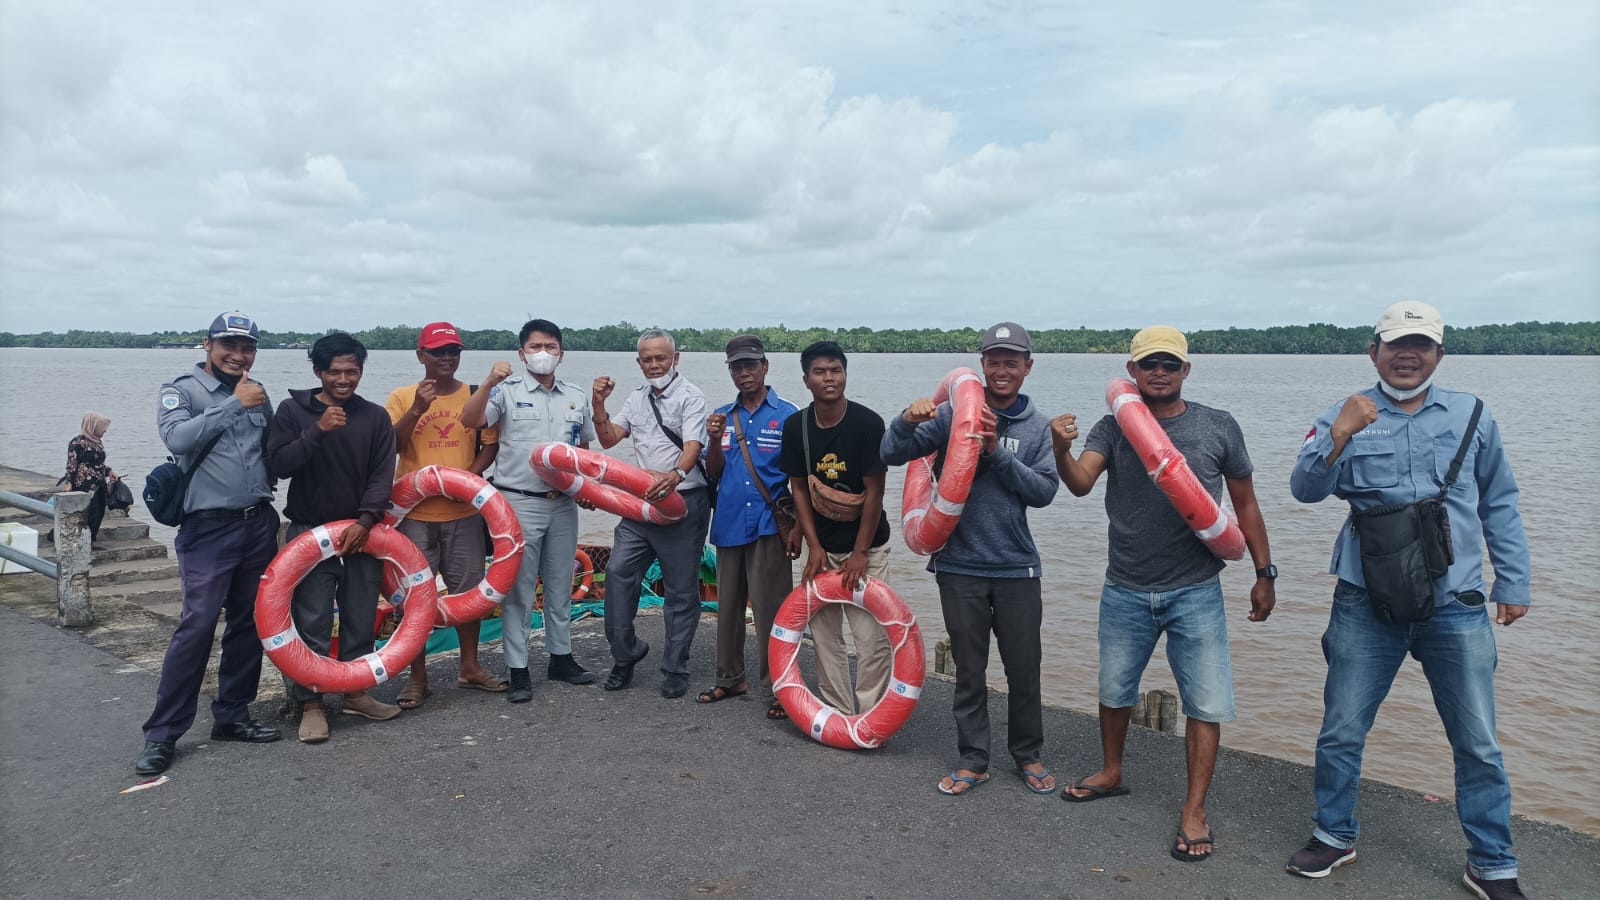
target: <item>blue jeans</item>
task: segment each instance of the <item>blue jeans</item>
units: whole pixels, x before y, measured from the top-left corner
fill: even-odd
[[[1493,683],[1498,656],[1485,603],[1467,606],[1454,597],[1442,598],[1429,622],[1387,625],[1376,620],[1364,589],[1341,580],[1335,589],[1333,607],[1321,645],[1328,665],[1324,696],[1325,715],[1316,746],[1314,836],[1333,847],[1352,847],[1360,830],[1355,816],[1364,741],[1408,651],[1420,662],[1453,752],[1458,816],[1468,842],[1468,865],[1477,877],[1492,880],[1518,876],[1510,829],[1511,793],[1495,731]]]
[[[1162,632],[1167,635],[1166,654],[1180,694],[1184,716],[1213,724],[1232,721],[1236,717],[1226,623],[1220,580],[1214,577],[1207,581],[1162,592],[1137,591],[1107,582],[1103,587],[1099,610],[1099,704],[1118,709],[1135,706],[1139,696],[1139,682]]]

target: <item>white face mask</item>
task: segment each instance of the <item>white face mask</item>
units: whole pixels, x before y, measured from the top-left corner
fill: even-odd
[[[664,390],[671,382],[677,373],[675,365],[665,374],[661,376],[653,378],[647,378],[647,383],[653,388],[657,390]]]
[[[525,368],[534,375],[549,375],[555,372],[561,357],[542,350],[524,357]]]
[[[1432,380],[1431,376],[1415,388],[1403,390],[1392,386],[1388,382],[1380,380],[1383,392],[1395,401],[1402,402],[1412,399],[1426,392],[1431,385]]]

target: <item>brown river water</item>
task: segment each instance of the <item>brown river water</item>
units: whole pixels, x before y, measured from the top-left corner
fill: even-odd
[[[1498,419],[1522,492],[1521,507],[1533,555],[1533,611],[1513,628],[1495,630],[1499,642],[1498,723],[1518,813],[1600,835],[1600,588],[1593,579],[1600,566],[1600,399],[1600,360],[1594,357],[1446,357],[1436,381],[1443,386],[1478,393]],[[1319,645],[1334,582],[1326,571],[1334,534],[1345,517],[1342,503],[1299,504],[1288,493],[1288,474],[1305,433],[1321,408],[1375,380],[1365,356],[1196,356],[1185,396],[1235,414],[1256,467],[1255,484],[1280,573],[1277,612],[1263,625],[1245,621],[1252,575],[1248,560],[1225,571],[1239,719],[1223,728],[1225,745],[1310,764],[1320,719],[1324,666]],[[55,475],[64,467],[65,447],[86,410],[98,410],[113,419],[106,441],[111,465],[138,483],[165,455],[154,426],[158,385],[201,359],[200,351],[0,349],[0,420],[8,423],[0,463]],[[1031,513],[1032,530],[1044,554],[1044,689],[1046,702],[1091,711],[1096,707],[1096,607],[1105,564],[1103,486],[1084,499],[1061,490],[1054,505]],[[1419,666],[1408,660],[1379,716],[1368,746],[1364,775],[1446,797],[1453,795],[1451,756]],[[850,360],[849,396],[888,417],[931,390],[949,368],[975,364],[975,356],[929,355],[859,355]],[[1122,357],[1083,355],[1039,356],[1025,390],[1047,415],[1074,411],[1086,424],[1104,412],[1104,384],[1122,372]],[[891,582],[915,609],[929,651],[944,634],[932,578],[896,534],[893,540]],[[630,353],[573,353],[559,374],[583,386],[604,373],[620,382],[612,406],[641,379]],[[262,350],[254,372],[277,404],[289,388],[315,386],[303,351]],[[408,351],[378,351],[368,362],[362,394],[381,404],[390,390],[419,377],[415,356]],[[685,354],[681,369],[718,405],[734,397],[720,354]],[[774,355],[768,382],[798,406],[810,401],[800,382],[797,354]],[[478,382],[494,361],[515,355],[472,351],[464,356],[463,379]],[[610,522],[604,513],[584,512],[584,541],[610,544]],[[1159,647],[1142,688],[1174,688]],[[1093,770],[1099,761],[1051,759],[1049,764],[1072,775]],[[892,471],[887,507],[897,527],[902,474]],[[1004,683],[997,655],[993,655],[991,681]],[[153,525],[154,536],[171,542],[172,530]]]

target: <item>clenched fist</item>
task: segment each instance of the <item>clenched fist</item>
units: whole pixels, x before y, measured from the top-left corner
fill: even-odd
[[[1335,440],[1347,440],[1378,419],[1378,411],[1373,399],[1357,393],[1348,398],[1332,425],[1330,430]]]
[[[326,408],[318,421],[318,428],[325,433],[337,430],[345,426],[347,421],[344,409],[339,406],[331,406]]]

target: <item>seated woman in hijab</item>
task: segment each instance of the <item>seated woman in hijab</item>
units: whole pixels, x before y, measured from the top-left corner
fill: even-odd
[[[107,465],[103,437],[111,421],[97,412],[87,412],[82,420],[80,433],[69,442],[65,475],[57,482],[66,484],[69,490],[91,493],[91,500],[87,512],[87,520],[91,535],[91,543],[96,540],[105,512],[109,485],[119,480],[119,476]]]

